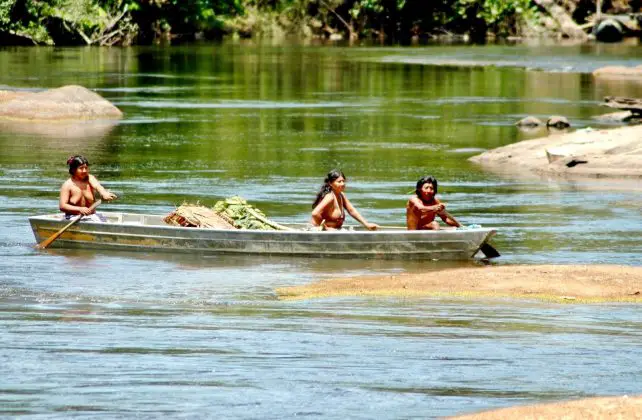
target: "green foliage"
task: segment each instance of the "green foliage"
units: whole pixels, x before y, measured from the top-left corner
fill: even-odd
[[[247,36],[261,34],[272,36],[287,33],[308,37],[315,36],[324,37],[338,32],[353,37],[370,37],[405,42],[412,37],[444,32],[451,33],[467,33],[479,28],[484,36],[487,29],[502,36],[518,32],[521,23],[534,19],[538,13],[529,0],[261,0],[0,0],[0,30],[27,36],[37,43],[112,45],[116,43],[127,45],[137,36],[140,43],[193,39],[197,33],[214,36],[229,30]]]
[[[114,41],[114,36],[118,36],[116,41],[127,39],[136,28],[130,21],[126,11],[126,7],[121,0],[98,1],[94,0],[51,0],[47,2],[32,0],[0,0],[0,29],[31,39],[35,44],[101,44]],[[116,31],[111,36],[107,31]]]
[[[266,230],[276,230],[275,226],[268,220],[263,212],[249,204],[243,197],[233,196],[217,202],[213,208],[214,212],[232,221],[235,227],[241,229]]]
[[[0,31],[4,31],[26,38],[30,39],[35,43],[52,44],[51,38],[42,23],[47,18],[42,11],[43,7],[41,3],[34,0],[0,0]]]
[[[34,21],[28,22],[26,27],[16,28],[15,32],[19,35],[21,35],[31,39],[34,43],[38,44],[53,45],[54,43],[47,30],[43,25],[38,22]]]
[[[383,12],[384,8],[379,0],[360,0],[355,2],[353,7],[350,10],[350,14],[353,18],[357,19],[363,13],[373,12],[374,13],[379,13]]]
[[[222,26],[224,17],[243,13],[243,0],[133,0],[131,9],[135,19],[143,31],[151,32],[152,37],[157,39],[161,37],[171,39],[177,36],[191,36],[198,32],[207,32],[215,30]],[[146,33],[148,38],[150,34]]]
[[[11,12],[17,0],[0,0],[0,29],[9,29],[11,21]]]
[[[454,7],[459,17],[465,20],[470,19],[471,13],[475,18],[484,22],[486,26],[490,28],[495,32],[500,32],[505,35],[515,27],[514,23],[534,19],[536,12],[535,6],[531,4],[531,0],[456,0]]]

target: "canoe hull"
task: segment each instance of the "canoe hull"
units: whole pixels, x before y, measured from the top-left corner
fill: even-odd
[[[162,216],[125,213],[102,213],[109,218],[107,223],[81,222],[74,225],[61,235],[51,246],[57,248],[75,248],[110,249],[134,251],[157,251],[214,254],[222,253],[305,256],[334,256],[349,257],[457,260],[473,258],[481,246],[495,234],[495,230],[482,228],[460,230],[426,231],[408,231],[404,229],[386,229],[379,231],[356,230],[352,231],[279,231],[225,230],[177,227],[166,225],[162,220]],[[44,215],[29,218],[36,241],[40,242],[62,228],[69,221],[61,220],[60,215]]]

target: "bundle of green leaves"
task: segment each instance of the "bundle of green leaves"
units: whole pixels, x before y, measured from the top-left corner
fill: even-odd
[[[242,229],[263,230],[277,230],[270,222],[262,211],[249,204],[244,198],[237,196],[233,196],[217,202],[213,208],[216,213],[231,220],[236,228]]]

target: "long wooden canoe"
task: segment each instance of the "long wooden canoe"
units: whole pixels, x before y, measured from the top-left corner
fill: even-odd
[[[306,231],[303,224],[288,224],[296,230],[265,231],[255,230],[229,230],[170,226],[163,221],[164,216],[114,212],[101,212],[108,219],[105,223],[82,221],[69,228],[51,246],[57,248],[88,248],[145,251],[189,252],[210,254],[221,253],[309,256],[338,256],[347,257],[457,260],[474,258],[478,251],[497,231],[487,228],[473,228],[432,231],[409,231],[401,227],[390,227],[371,232],[357,226],[352,230],[330,231]],[[36,241],[40,242],[59,230],[68,222],[58,214],[33,216],[29,219]]]

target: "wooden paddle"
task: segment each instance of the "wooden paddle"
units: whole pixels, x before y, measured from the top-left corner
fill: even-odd
[[[501,255],[493,246],[486,242],[484,242],[479,248],[485,256],[485,257],[489,259],[494,258],[501,256]],[[449,218],[457,224],[457,228],[463,226],[460,222],[444,209],[443,213]]]
[[[35,248],[40,249],[44,249],[48,247],[52,243],[70,227],[80,221],[84,215],[81,214],[65,226],[55,233],[35,246]],[[102,201],[99,199],[94,202],[94,204],[88,209],[92,211],[101,204]]]

